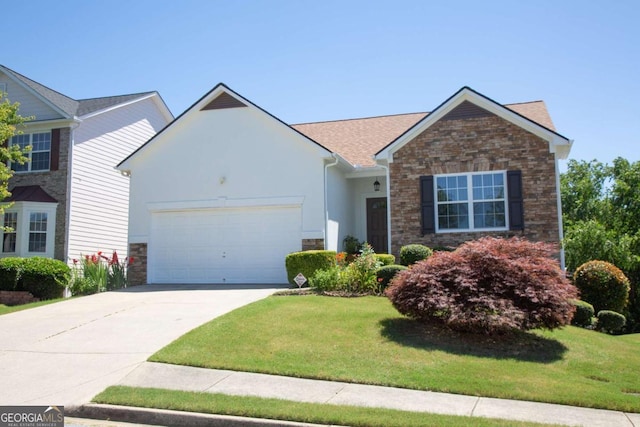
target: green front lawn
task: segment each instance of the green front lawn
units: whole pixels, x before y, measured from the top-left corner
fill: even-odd
[[[581,406],[640,412],[640,335],[611,336],[573,327],[553,332],[541,331],[501,339],[459,334],[421,325],[398,314],[387,299],[381,297],[337,298],[309,295],[305,296],[273,296],[229,313],[190,332],[152,356],[150,361],[205,367],[372,384],[482,396],[558,403]]]
[[[368,408],[323,404],[302,403],[283,400],[233,396],[218,394],[175,391],[146,388],[135,388],[120,386],[113,386],[94,398],[94,402],[101,403],[176,410],[257,418],[294,421],[327,425],[341,425],[369,427],[409,427],[430,426],[465,427],[471,425],[479,427],[519,426],[524,427],[542,426],[541,424],[459,416],[452,416],[374,408]]]

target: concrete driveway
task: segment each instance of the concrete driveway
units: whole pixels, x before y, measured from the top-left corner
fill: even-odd
[[[116,383],[155,352],[190,330],[209,320],[269,295],[277,290],[275,286],[203,286],[145,285],[118,291],[77,298],[37,308],[0,316],[0,405],[58,405],[73,406],[85,403],[105,388]]]

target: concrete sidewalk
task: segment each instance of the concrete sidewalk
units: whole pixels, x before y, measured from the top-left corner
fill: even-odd
[[[314,380],[232,371],[207,369],[156,363],[144,362],[120,381],[119,385],[156,388],[282,399],[304,402],[386,408],[408,411],[493,418],[575,426],[640,427],[640,414],[521,401],[489,398],[346,383]],[[184,425],[193,425],[185,418]],[[99,406],[93,409],[99,412]],[[117,408],[122,411],[127,409]]]

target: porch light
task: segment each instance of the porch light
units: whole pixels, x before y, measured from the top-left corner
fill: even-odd
[[[374,189],[374,191],[378,192],[379,190],[380,192],[380,185],[381,185],[377,178],[376,177],[376,181],[373,183]]]

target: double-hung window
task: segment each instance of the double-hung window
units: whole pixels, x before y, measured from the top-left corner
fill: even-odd
[[[506,172],[498,172],[440,175],[434,177],[436,201],[436,231],[441,232],[498,230],[506,230],[508,225],[507,216],[506,183]]]
[[[30,217],[29,228],[28,251],[41,253],[46,252],[47,234],[47,212],[31,212]]]
[[[17,135],[11,138],[11,145],[17,145],[22,149],[28,146],[33,147],[27,155],[31,161],[21,164],[14,162],[10,166],[15,172],[44,171],[49,171],[51,158],[51,132],[36,133]]]
[[[4,218],[3,225],[5,228],[3,235],[2,252],[5,253],[16,253],[17,226],[17,222],[18,216],[17,212],[4,212]]]

